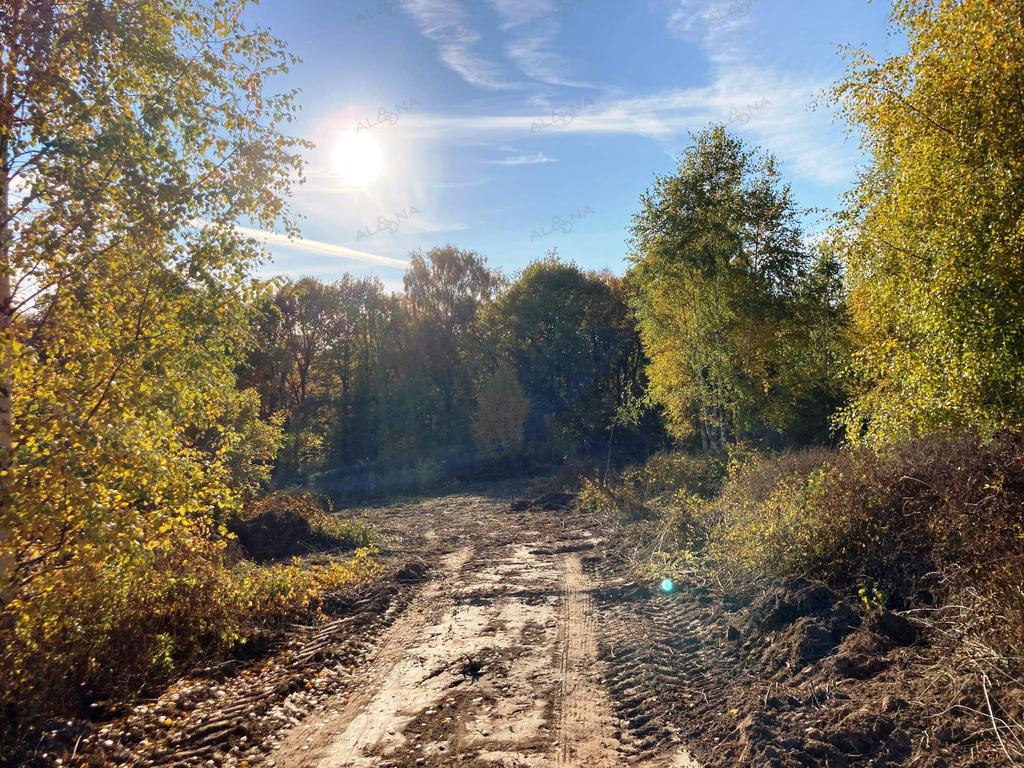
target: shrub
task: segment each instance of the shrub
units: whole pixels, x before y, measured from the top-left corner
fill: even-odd
[[[444,477],[443,467],[439,461],[431,458],[419,458],[415,464],[415,485],[417,490],[421,492],[427,492],[437,487],[442,481]]]
[[[691,497],[703,498],[713,495],[720,485],[725,466],[723,458],[712,455],[699,455],[680,452],[662,452],[652,455],[645,464],[628,468],[602,482],[592,479],[584,481],[577,503],[582,508],[626,521],[648,519],[658,515],[664,516],[668,506],[677,507]]]
[[[831,454],[823,451],[753,460],[733,473],[720,496],[704,512],[716,529],[712,542],[720,559],[730,559],[767,572],[807,571],[842,587],[867,580],[884,587],[890,595],[909,597],[924,589],[934,589],[935,573],[956,567],[964,579],[1005,581],[1024,554],[1022,509],[1024,505],[1024,437],[1017,434],[984,444],[970,438],[931,437],[882,454],[866,448]]]
[[[344,586],[370,578],[376,570],[370,549],[358,549],[349,560],[313,565],[295,561],[263,567],[247,561],[231,563],[225,554],[225,539],[185,536],[177,546],[150,551],[145,561],[126,558],[87,568],[78,563],[25,587],[0,615],[0,760],[12,750],[22,729],[49,716],[87,715],[96,706],[106,709],[161,684],[172,674],[196,664],[226,658],[271,631],[314,612],[328,594]]]
[[[800,572],[804,566],[799,557],[814,535],[812,519],[802,506],[816,487],[812,478],[837,453],[822,449],[809,449],[782,454],[756,454],[734,457],[729,464],[726,479],[718,497],[701,504],[697,514],[707,542],[707,554],[719,562],[760,572]]]
[[[988,603],[997,607],[984,630],[990,642],[1003,648],[1024,646],[1024,596],[1020,589],[1024,576],[1024,435],[1004,435],[989,443],[966,437],[929,437],[883,453],[865,447],[831,454],[821,451],[752,460],[732,471],[720,497],[703,505],[700,514],[709,536],[702,555],[722,567],[780,576],[803,574],[818,578],[849,594],[896,608]]]

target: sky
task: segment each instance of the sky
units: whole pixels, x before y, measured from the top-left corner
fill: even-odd
[[[272,83],[279,89],[298,88],[301,112],[288,131],[316,143],[307,154],[306,183],[293,192],[292,209],[299,217],[303,240],[291,241],[279,234],[262,235],[273,258],[260,273],[338,279],[343,273],[378,276],[387,287],[398,289],[409,252],[449,243],[478,252],[511,276],[552,248],[582,267],[622,272],[627,267],[629,225],[654,177],[672,172],[692,133],[720,121],[745,140],[773,153],[800,209],[836,209],[864,160],[855,141],[820,95],[842,75],[846,65],[839,46],[865,47],[879,58],[899,49],[901,41],[887,34],[888,3],[866,0],[301,0],[264,0],[248,14],[248,23],[270,28],[303,62]],[[821,215],[806,214],[808,231],[821,226]]]

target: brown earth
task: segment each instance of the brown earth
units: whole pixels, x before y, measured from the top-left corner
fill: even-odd
[[[364,509],[362,515],[384,532],[386,573],[379,582],[337,597],[330,620],[315,627],[297,627],[284,647],[246,665],[204,671],[101,728],[56,728],[41,739],[32,764],[88,765],[338,767],[491,766],[880,766],[976,767],[1009,764],[982,726],[953,709],[938,719],[925,691],[937,687],[923,671],[935,666],[915,624],[893,614],[862,615],[821,585],[797,580],[736,598],[696,577],[684,578],[671,595],[629,574],[618,537],[606,535],[588,517],[555,505],[512,503],[512,487]]]

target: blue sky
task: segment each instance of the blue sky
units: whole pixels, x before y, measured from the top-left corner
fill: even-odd
[[[827,105],[812,110],[815,97],[845,69],[838,45],[864,46],[881,57],[901,44],[887,35],[888,3],[862,0],[466,0],[264,0],[249,13],[249,21],[272,29],[304,62],[275,85],[300,88],[301,113],[291,130],[318,145],[308,154],[307,183],[292,198],[305,240],[294,244],[277,235],[266,240],[274,260],[262,268],[262,274],[313,275],[330,281],[345,273],[378,275],[387,286],[398,288],[408,251],[450,243],[485,254],[491,264],[512,274],[553,247],[585,268],[624,270],[629,227],[641,194],[657,175],[671,172],[691,133],[720,120],[745,139],[775,153],[801,207],[835,208],[863,158]]]

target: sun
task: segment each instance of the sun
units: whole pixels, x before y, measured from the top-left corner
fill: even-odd
[[[380,145],[369,133],[359,132],[350,132],[338,138],[332,149],[332,159],[333,167],[345,183],[360,187],[369,186],[379,178],[384,168],[383,154]]]

